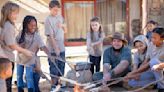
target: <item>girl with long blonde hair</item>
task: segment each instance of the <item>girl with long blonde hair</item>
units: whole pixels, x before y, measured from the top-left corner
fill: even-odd
[[[4,53],[0,53],[0,56],[2,55],[1,54],[5,54],[5,58],[7,58],[11,61],[15,61],[15,57],[13,51],[15,50],[19,52],[20,52],[28,57],[32,57],[32,52],[22,48],[19,46],[17,44],[15,40],[16,40],[15,31],[15,22],[17,18],[19,13],[19,9],[20,9],[18,5],[12,2],[8,2],[6,3],[2,6],[1,13],[0,25],[1,29],[0,38],[0,44],[2,49]],[[12,75],[10,78],[6,79],[7,88],[7,92],[12,92],[11,85],[12,79]],[[14,63],[12,63],[13,68],[14,70]],[[2,57],[1,57],[0,57],[1,60]]]

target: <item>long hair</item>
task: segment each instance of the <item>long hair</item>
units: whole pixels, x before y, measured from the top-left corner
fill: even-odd
[[[100,23],[100,21],[99,17],[94,17],[89,21],[92,22],[96,22]],[[93,33],[94,32],[90,24],[90,32],[91,36],[91,40],[92,42],[94,38]],[[100,24],[99,31],[99,37],[101,37],[102,30],[102,26]]]
[[[13,25],[14,24],[9,18],[10,15],[11,17],[11,13],[15,11],[19,11],[19,5],[16,4],[9,1],[8,3],[7,1],[6,5],[5,3],[1,10],[1,16],[0,23],[0,27],[3,28],[6,21],[10,21]]]
[[[25,40],[25,35],[28,31],[28,25],[33,19],[36,23],[37,26],[37,21],[35,17],[30,15],[29,15],[25,17],[23,21],[23,25],[20,38],[18,42],[20,44],[24,42]]]

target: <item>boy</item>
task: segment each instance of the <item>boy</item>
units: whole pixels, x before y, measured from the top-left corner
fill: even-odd
[[[12,73],[12,64],[9,60],[9,59],[4,58],[0,58],[0,92],[7,92],[6,83],[6,81],[5,80],[10,77],[11,77]]]
[[[47,37],[47,45],[48,49],[53,57],[54,55],[63,59],[64,61],[65,59],[65,53],[64,38],[64,34],[66,31],[66,26],[65,26],[63,17],[59,14],[60,5],[59,1],[55,0],[51,0],[53,1],[50,1],[49,5],[50,15],[46,18],[45,23],[45,34]],[[50,74],[58,76],[63,76],[64,74],[65,63],[58,60],[53,61],[49,59],[48,59],[50,67],[49,70],[50,68]],[[52,86],[51,85],[51,90],[54,90],[58,84],[58,79],[51,76]]]

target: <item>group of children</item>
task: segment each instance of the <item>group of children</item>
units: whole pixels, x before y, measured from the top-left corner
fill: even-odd
[[[52,56],[59,57],[64,60],[65,60],[64,34],[67,30],[64,21],[63,17],[59,14],[58,14],[60,6],[59,2],[56,0],[52,0],[49,4],[50,15],[46,18],[45,25],[45,34],[47,38],[47,47],[44,43],[41,37],[38,32],[37,21],[35,17],[30,15],[26,16],[23,21],[22,25],[22,29],[16,37],[15,25],[15,21],[19,13],[19,7],[16,3],[8,2],[1,8],[1,13],[0,28],[1,26],[0,41],[1,45],[0,46],[0,80],[1,88],[0,92],[12,92],[11,86],[12,78],[12,74],[14,67],[15,56],[13,52],[14,50],[18,51],[18,60],[16,60],[17,66],[17,82],[18,92],[24,92],[24,87],[25,87],[23,79],[24,67],[26,71],[26,80],[28,92],[40,92],[38,85],[39,85],[40,73],[41,69],[39,68],[40,64],[37,54],[39,50],[43,50],[50,58]],[[163,74],[164,63],[163,62],[164,52],[163,54],[164,46],[164,28],[157,28],[157,22],[151,21],[147,23],[147,27],[149,31],[146,36],[142,35],[137,36],[133,42],[133,47],[138,50],[134,55],[133,63],[133,67],[132,72],[128,73],[130,68],[131,58],[131,53],[128,48],[124,48],[127,42],[119,33],[115,33],[112,38],[112,43],[113,47],[109,47],[104,53],[103,57],[104,65],[103,70],[104,68],[103,77],[104,81],[110,80],[110,78],[114,78],[121,74],[124,75],[126,80],[130,80],[128,82],[129,85],[134,87],[138,86],[142,86],[160,78]],[[90,30],[87,34],[87,50],[89,54],[90,62],[92,62],[91,66],[91,70],[92,74],[95,74],[95,66],[96,68],[96,72],[100,72],[100,66],[101,56],[103,52],[103,41],[105,37],[104,30],[103,32],[102,26],[98,17],[93,17],[90,21]],[[60,76],[64,76],[64,71],[65,63],[60,61],[60,60],[48,58],[50,74]],[[52,83],[51,90],[53,91],[59,83],[58,79],[52,76],[51,77]],[[163,92],[164,86],[164,80],[158,83],[159,92]],[[108,69],[108,63],[112,66],[110,72]]]
[[[17,82],[18,92],[24,92],[24,87],[25,87],[23,78],[24,74],[24,68],[26,71],[26,82],[28,90],[28,92],[40,92],[39,88],[40,70],[41,72],[39,58],[37,54],[39,50],[42,50],[49,56],[47,57],[54,56],[61,58],[65,61],[65,53],[64,38],[64,34],[66,30],[66,26],[65,26],[63,17],[58,13],[59,11],[60,5],[58,1],[56,0],[51,0],[49,4],[50,15],[47,18],[45,22],[45,34],[47,37],[47,47],[44,43],[41,37],[38,32],[37,21],[35,17],[31,15],[27,15],[24,19],[22,25],[22,29],[18,35],[16,37],[16,32],[15,21],[17,18],[19,13],[20,7],[16,4],[12,2],[8,2],[4,4],[1,10],[1,17],[0,24],[1,28],[0,35],[0,44],[1,42],[0,48],[1,52],[0,53],[0,78],[1,88],[0,92],[12,92],[12,75],[14,67],[15,57],[13,52],[15,49],[18,53],[16,62],[17,66]],[[64,74],[64,70],[65,64],[55,59],[55,61],[51,60],[49,57],[50,73],[53,75],[61,76]],[[57,79],[52,76],[51,75],[52,83],[52,88],[54,88],[59,84]],[[57,69],[53,62],[55,62],[59,70],[57,70]],[[61,70],[62,74],[59,74]]]

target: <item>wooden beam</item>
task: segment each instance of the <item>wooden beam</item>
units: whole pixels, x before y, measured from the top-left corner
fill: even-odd
[[[97,16],[97,5],[96,0],[94,0],[94,15]]]
[[[127,38],[129,42],[131,40],[130,35],[130,8],[129,10],[130,6],[129,8],[130,0],[126,0],[126,19],[127,31],[127,37],[129,38]]]
[[[142,26],[143,32],[141,33],[146,34],[145,25],[146,27],[147,19],[147,0],[142,0]]]

